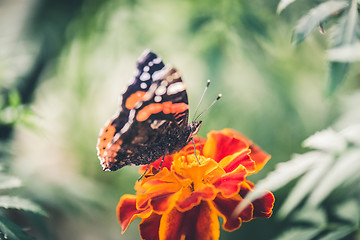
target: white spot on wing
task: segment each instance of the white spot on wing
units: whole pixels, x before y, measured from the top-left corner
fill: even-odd
[[[121,130],[121,134],[122,133],[126,132],[129,128],[130,127],[130,123],[128,121],[123,127]]]
[[[162,71],[164,70],[160,70],[153,73],[153,80],[158,80],[162,77],[164,72]]]
[[[156,89],[155,94],[158,95],[164,95],[166,92],[166,87],[164,86],[160,86]]]
[[[140,84],[140,86],[143,90],[144,89],[147,87],[147,84],[143,82]]]
[[[150,68],[149,66],[145,66],[143,69],[143,71],[147,72],[151,69]]]
[[[122,134],[127,131],[133,122],[134,121],[135,113],[136,112],[133,108],[129,113],[129,115],[128,122],[124,125],[120,131],[119,138],[120,136],[120,134]]]
[[[153,63],[158,64],[163,60],[159,57],[158,57],[154,59],[153,62]]]
[[[162,98],[161,96],[155,96],[154,99],[155,102],[161,102]]]
[[[146,81],[150,79],[150,74],[146,72],[143,72],[140,76],[140,80],[142,81]]]
[[[184,83],[182,82],[176,82],[178,83],[174,83],[169,86],[167,90],[167,94],[170,95],[176,94],[180,92],[185,90],[186,89]]]
[[[155,120],[151,123],[150,127],[153,129],[157,129],[167,121],[165,120]]]

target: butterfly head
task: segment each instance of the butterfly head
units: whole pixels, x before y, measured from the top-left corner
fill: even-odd
[[[199,130],[202,123],[202,121],[197,121],[199,122],[191,122],[189,125],[190,134],[189,139],[191,138],[198,133]]]

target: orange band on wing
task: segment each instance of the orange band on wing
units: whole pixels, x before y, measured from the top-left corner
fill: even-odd
[[[138,91],[129,96],[126,100],[125,107],[128,109],[133,109],[135,107],[136,103],[138,103],[142,98],[145,94],[147,92],[143,91]]]
[[[150,115],[158,113],[162,111],[164,114],[168,114],[181,113],[187,110],[188,108],[188,104],[184,103],[173,103],[169,101],[170,102],[158,103],[154,103],[150,104],[139,111],[136,117],[136,120],[142,122],[140,121],[144,121],[149,118]]]
[[[111,142],[115,134],[116,130],[114,126],[110,124],[103,128],[99,137],[97,146],[98,150],[98,156],[101,158],[103,158],[104,152],[109,142]]]

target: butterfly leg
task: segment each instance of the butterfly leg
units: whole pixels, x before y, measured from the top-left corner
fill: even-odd
[[[139,177],[138,181],[140,181],[144,176],[148,170],[150,165],[151,164],[148,164],[146,169],[143,174]]]
[[[158,171],[158,173],[161,169],[165,156],[165,154],[164,154],[161,161]]]
[[[194,138],[193,137],[191,138],[193,143],[194,148],[194,152],[197,162],[198,160],[199,165],[201,165],[201,164],[197,156],[196,151],[196,147]]]

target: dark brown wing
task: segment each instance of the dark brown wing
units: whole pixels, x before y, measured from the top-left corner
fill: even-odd
[[[172,66],[165,66],[163,69],[153,74],[153,82],[144,96],[129,113],[129,120],[114,138],[113,143],[109,145],[104,154],[104,162],[103,167],[106,169],[115,170],[129,164],[133,164],[137,165],[149,163],[154,161],[165,154],[168,154],[180,149],[185,145],[188,137],[188,100],[185,86],[178,72]],[[114,144],[120,141],[120,145]]]
[[[129,118],[129,113],[142,98],[149,89],[153,81],[152,77],[154,73],[160,70],[165,66],[161,59],[157,55],[153,53],[148,50],[145,50],[138,60],[137,64],[137,68],[133,82],[128,86],[122,95],[120,108],[113,118],[108,121],[103,129],[101,129],[97,145],[98,155],[101,162],[104,162],[104,154],[108,146],[112,145],[117,148],[121,146],[121,142],[114,141],[114,137],[124,126],[128,122]],[[111,159],[111,161],[116,161],[115,159]]]

